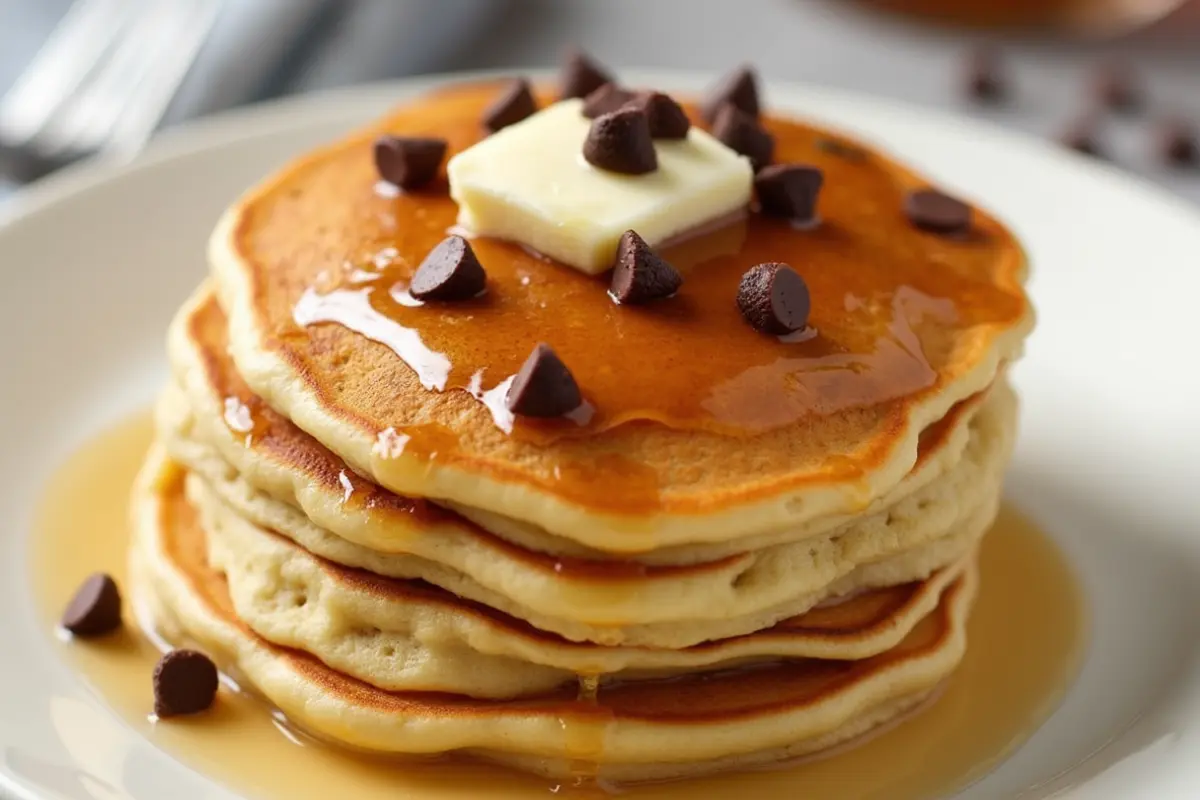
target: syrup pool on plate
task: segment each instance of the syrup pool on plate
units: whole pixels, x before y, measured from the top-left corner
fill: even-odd
[[[822,757],[763,771],[687,780],[675,783],[622,787],[622,796],[642,800],[690,800],[698,796],[872,798],[895,800],[946,795],[985,775],[1034,732],[1056,706],[1077,673],[1086,642],[1087,615],[1078,584],[1058,548],[1028,520],[1006,506],[982,545],[980,593],[968,627],[969,646],[963,661],[934,702],[888,730]],[[110,637],[76,642],[57,636],[56,650],[115,715],[192,768],[249,798],[337,796],[351,785],[359,799],[465,800],[483,795],[501,800],[556,796],[606,797],[605,790],[595,785],[557,786],[542,779],[460,759],[383,759],[326,746],[292,730],[258,699],[224,685],[213,708],[201,716],[151,723],[151,673],[160,651],[137,627],[132,609],[126,608],[125,628]],[[150,413],[143,413],[114,426],[80,448],[48,482],[33,533],[32,574],[42,624],[50,637],[62,608],[84,576],[106,570],[124,585],[129,488],[153,435]],[[104,713],[67,698],[52,698],[49,712],[81,771],[109,782],[115,798],[125,797],[130,776],[103,730]]]

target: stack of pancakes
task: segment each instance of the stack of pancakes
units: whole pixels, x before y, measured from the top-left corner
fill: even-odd
[[[914,711],[950,675],[963,655],[980,539],[994,520],[1015,430],[1015,399],[1003,376],[1031,325],[1020,249],[1002,226],[976,209],[969,236],[941,237],[906,226],[899,207],[921,179],[861,146],[786,119],[769,118],[778,160],[816,163],[827,175],[821,229],[806,232],[755,218],[740,226],[734,246],[715,240],[665,250],[695,288],[698,315],[722,285],[775,247],[813,287],[815,344],[767,338],[741,322],[731,296],[699,325],[672,314],[619,309],[585,277],[500,241],[474,245],[488,272],[488,298],[468,309],[411,309],[389,293],[454,222],[444,186],[398,196],[377,192],[369,145],[379,131],[446,137],[455,152],[482,136],[477,121],[495,88],[475,85],[439,92],[289,167],[231,207],[212,239],[210,278],[181,309],[168,335],[173,377],[158,405],[158,439],[138,484],[132,564],[136,593],[167,637],[198,642],[247,688],[261,693],[296,725],[328,741],[386,754],[464,752],[551,776],[594,774],[621,780],[673,777],[772,762],[823,750]],[[596,402],[592,419],[530,423],[498,414],[495,394],[529,348],[543,339],[560,346],[586,398],[627,383],[632,400],[622,406]],[[599,331],[578,328],[610,314],[635,314]],[[447,362],[440,380],[429,378],[435,355]],[[423,328],[419,313],[438,314],[436,327]]]

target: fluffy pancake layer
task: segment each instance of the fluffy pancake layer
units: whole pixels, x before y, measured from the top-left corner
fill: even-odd
[[[237,203],[211,239],[210,260],[222,304],[230,316],[230,353],[252,390],[366,477],[395,492],[458,504],[522,522],[596,550],[626,554],[765,535],[833,517],[853,515],[896,488],[917,462],[920,434],[960,402],[992,385],[1003,364],[1017,355],[1033,318],[1021,286],[1026,267],[1019,245],[999,223],[978,209],[970,238],[933,237],[902,222],[903,195],[926,181],[865,148],[857,160],[835,157],[817,146],[829,134],[785,119],[766,119],[777,141],[776,160],[815,163],[826,172],[825,226],[808,236],[754,216],[729,257],[691,257],[696,316],[621,315],[595,283],[502,242],[478,241],[474,247],[489,268],[489,296],[471,308],[421,312],[389,298],[389,282],[404,279],[453,222],[455,205],[439,192],[378,196],[368,146],[378,132],[446,137],[452,154],[479,138],[477,119],[496,87],[472,85],[428,96],[360,134],[300,159]],[[643,382],[695,378],[694,387],[664,401],[690,408],[688,420],[651,424],[666,413],[656,408],[597,409],[600,427],[502,430],[485,400],[512,360],[529,352],[535,337],[553,342],[572,364],[584,389],[611,385],[615,363],[632,396]],[[759,261],[787,260],[794,250],[814,294],[815,344],[790,349],[741,323],[731,301],[699,294]],[[738,435],[712,429],[718,415],[727,422],[743,402],[779,419],[740,424]],[[450,376],[432,379],[406,350],[415,335],[422,356]],[[478,391],[453,376],[486,355]],[[726,374],[725,360],[695,354],[736,348],[740,372]],[[525,314],[530,329],[497,328]],[[602,360],[597,363],[596,340],[608,331]],[[687,252],[667,253],[682,264]]]
[[[330,452],[269,409],[259,408],[259,428],[250,436],[233,431],[220,416],[224,398],[259,407],[262,403],[240,384],[216,334],[205,340],[195,323],[222,320],[210,298],[187,308],[173,328],[172,349],[179,377],[191,391],[167,390],[160,404],[160,433],[171,455],[203,479],[208,491],[236,514],[283,535],[328,560],[392,577],[421,579],[574,640],[660,647],[685,647],[707,640],[745,634],[801,613],[829,597],[867,588],[919,580],[958,558],[991,523],[1014,431],[1015,402],[1003,382],[930,445],[922,469],[941,470],[940,476],[912,478],[919,490],[885,507],[803,540],[725,556],[715,561],[670,565],[566,559],[522,547],[436,507],[401,498],[360,479]],[[965,447],[955,452],[948,443],[961,437]]]
[[[833,602],[755,632],[678,649],[573,642],[545,632],[483,604],[470,602],[422,582],[387,578],[365,570],[348,568],[315,556],[290,541],[245,521],[189,478],[188,501],[197,511],[208,546],[208,564],[225,575],[238,616],[266,640],[312,653],[331,666],[381,688],[440,691],[484,697],[526,694],[574,682],[578,674],[624,677],[652,674],[670,675],[783,658],[859,659],[882,653],[899,643],[936,605],[943,589],[959,576],[976,549],[978,536],[956,536],[942,546],[959,558],[924,579],[872,588],[868,584],[835,597]],[[929,562],[935,554],[923,551],[875,569],[875,574],[902,575],[909,567],[904,561]]]
[[[135,594],[151,609],[167,633],[197,641],[221,660],[224,667],[261,692],[295,723],[319,736],[354,747],[388,753],[426,753],[462,750],[560,778],[573,774],[580,754],[571,741],[591,741],[603,775],[623,780],[678,776],[775,760],[824,749],[897,716],[920,703],[957,664],[965,647],[964,627],[976,584],[973,563],[942,592],[937,606],[899,644],[881,654],[856,661],[802,659],[667,680],[628,681],[600,687],[595,703],[577,700],[572,686],[517,700],[487,700],[433,692],[386,691],[354,678],[300,651],[271,644],[240,619],[225,578],[207,562],[206,539],[199,514],[186,497],[183,472],[159,450],[151,454],[135,491],[135,534],[131,557]]]

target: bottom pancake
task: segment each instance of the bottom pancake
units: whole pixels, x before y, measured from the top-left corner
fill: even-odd
[[[636,679],[718,669],[783,658],[864,659],[895,647],[938,603],[941,594],[973,560],[979,537],[972,530],[872,568],[881,576],[911,574],[907,561],[923,564],[952,553],[957,559],[926,578],[880,588],[865,587],[852,595],[753,633],[679,649],[608,646],[567,640],[496,610],[419,581],[393,579],[321,559],[286,539],[239,517],[205,490],[203,482],[191,473],[186,478],[186,499],[198,512],[209,565],[224,575],[237,615],[257,634],[272,643],[309,652],[331,667],[385,690],[436,691],[500,698],[533,694],[575,682],[578,673]],[[194,546],[201,551],[204,543],[198,536]]]
[[[198,516],[184,493],[184,473],[157,450],[150,458],[134,492],[133,593],[159,611],[159,621],[205,648],[246,686],[257,690],[299,726],[319,737],[351,747],[383,753],[425,754],[460,750],[555,778],[576,775],[580,760],[598,763],[599,775],[619,781],[677,777],[792,758],[826,749],[889,722],[920,704],[958,664],[965,649],[965,627],[977,581],[974,563],[942,594],[938,607],[889,651],[860,661],[801,659],[660,680],[632,681],[602,686],[592,701],[583,700],[569,687],[518,700],[481,700],[447,693],[383,691],[338,672],[309,655],[266,642],[238,618],[223,577],[209,567],[198,541],[204,539]]]

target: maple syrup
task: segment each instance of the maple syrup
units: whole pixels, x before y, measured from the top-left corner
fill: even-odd
[[[823,757],[767,771],[724,775],[672,783],[621,787],[623,795],[637,800],[690,800],[695,797],[921,798],[945,795],[985,775],[1036,729],[1057,704],[1078,670],[1086,641],[1087,619],[1078,585],[1056,546],[1014,510],[1005,508],[982,548],[980,594],[968,628],[969,647],[963,662],[930,707],[854,746]],[[344,796],[349,786],[360,799],[407,797],[419,800],[463,800],[485,796],[502,800],[556,796],[607,798],[606,789],[584,780],[559,785],[497,767],[454,759],[388,759],[371,757],[317,742],[291,728],[256,697],[224,687],[213,710],[192,718],[151,723],[151,672],[160,652],[154,642],[139,632],[130,609],[126,609],[126,628],[111,637],[88,641],[60,641],[58,652],[127,724],[196,770],[248,797]],[[33,535],[33,582],[43,623],[49,635],[76,585],[92,571],[107,570],[122,583],[125,573],[129,489],[153,433],[148,412],[122,423],[85,445],[60,469],[47,486]],[[588,775],[587,763],[603,752],[604,718],[565,732],[579,756],[581,778]],[[110,760],[111,743],[100,737],[77,737],[71,752],[83,768]],[[594,696],[595,680],[584,676],[580,682],[580,703]],[[117,784],[126,779],[117,769],[111,777]]]
[[[407,289],[417,264],[458,224],[460,208],[442,181],[416,192],[380,196],[367,133],[350,138],[276,175],[240,212],[228,244],[251,281],[264,287],[253,303],[258,324],[280,336],[265,347],[312,368],[315,383],[367,373],[372,350],[357,346],[366,337],[397,356],[375,378],[390,381],[397,366],[399,391],[465,392],[485,407],[498,429],[531,440],[593,436],[632,420],[653,420],[673,428],[748,437],[790,427],[814,415],[826,417],[915,397],[934,389],[956,368],[950,343],[993,325],[997,331],[1020,324],[1029,307],[1015,279],[1024,256],[1012,234],[982,209],[975,209],[970,234],[943,238],[916,230],[900,212],[906,192],[926,182],[866,147],[854,161],[818,149],[828,132],[772,113],[762,121],[774,138],[777,163],[811,163],[824,172],[820,226],[807,230],[763,214],[708,222],[685,238],[655,248],[684,275],[684,288],[670,301],[648,310],[617,306],[608,297],[604,280],[560,265],[518,243],[475,236],[471,244],[487,272],[487,291],[467,301],[429,306],[412,298]],[[802,273],[812,295],[811,326],[799,336],[767,337],[745,324],[734,301],[740,279],[750,265],[784,261]],[[498,90],[494,83],[456,85],[407,104],[377,124],[391,133],[445,137],[449,159],[485,136],[477,121]],[[590,407],[585,419],[549,421],[515,417],[503,406],[504,393],[535,341],[546,341],[570,368]],[[406,422],[392,426],[418,448],[442,450],[437,430]],[[356,349],[348,361],[325,361],[323,353],[343,355],[350,332]],[[327,351],[308,346],[318,338]]]

